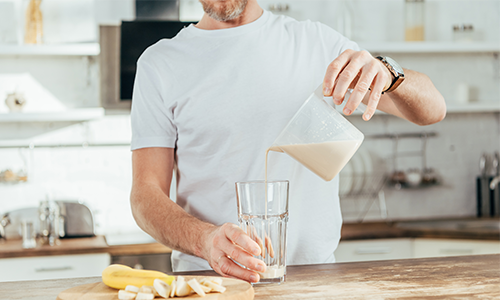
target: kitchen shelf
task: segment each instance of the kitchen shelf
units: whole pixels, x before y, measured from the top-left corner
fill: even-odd
[[[490,102],[486,103],[479,103],[459,104],[447,103],[447,114],[454,113],[471,113],[500,112],[500,102]],[[356,110],[350,115],[358,116],[362,115],[362,111]],[[337,106],[336,108],[338,112],[342,113],[343,106]],[[375,115],[388,115],[381,111],[376,111]]]
[[[500,112],[500,102],[494,103],[489,102],[491,103],[480,103],[458,104],[447,104],[447,112],[450,113],[471,113],[494,112]]]
[[[469,42],[471,43],[463,42],[365,42],[367,43],[360,42],[359,44],[361,48],[373,53],[496,53],[500,52],[500,42]]]
[[[30,55],[39,56],[96,56],[100,54],[100,47],[99,43],[81,43],[79,44],[57,44],[49,45],[51,44],[33,45],[0,45],[0,55],[17,55],[32,56]]]
[[[41,122],[81,122],[99,118],[104,116],[104,109],[99,107],[97,108],[83,108],[63,111],[53,112],[43,112],[35,113],[25,112],[17,113],[0,113],[0,123],[18,123]]]

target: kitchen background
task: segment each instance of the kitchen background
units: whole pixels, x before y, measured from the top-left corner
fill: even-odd
[[[500,0],[425,0],[425,42],[405,43],[405,0],[354,0],[348,1],[286,0],[282,1],[259,1],[262,7],[303,20],[309,19],[322,22],[345,33],[373,54],[384,54],[392,57],[404,67],[426,73],[445,97],[449,111],[444,121],[423,128],[381,113],[368,122],[362,121],[359,114],[348,117],[367,137],[363,147],[370,150],[371,164],[360,167],[353,164],[344,173],[343,181],[352,187],[344,191],[341,201],[345,222],[356,222],[367,211],[365,220],[400,220],[476,216],[476,178],[479,174],[479,159],[482,154],[500,151]],[[0,172],[8,169],[27,176],[27,182],[0,182],[0,213],[27,206],[38,206],[40,200],[48,198],[60,200],[81,200],[92,209],[96,222],[96,233],[112,235],[141,233],[131,215],[129,199],[131,185],[130,118],[128,109],[102,109],[110,99],[101,99],[100,64],[106,63],[99,54],[99,25],[120,25],[121,20],[133,20],[135,16],[134,0],[43,0],[41,6],[43,14],[45,47],[40,50],[32,47],[17,45],[19,38],[15,28],[22,28],[23,22],[15,9],[27,7],[28,1],[0,0]],[[398,189],[395,184],[379,185],[373,178],[381,178],[381,173],[391,175],[396,171],[423,170],[423,163],[437,174],[437,184],[408,188],[404,185]],[[32,115],[10,114],[3,100],[14,89],[24,92],[27,100],[26,111]],[[180,20],[195,20],[203,14],[198,0],[180,0],[179,5]],[[453,25],[473,24],[473,29],[463,41],[453,31]],[[364,180],[364,188],[355,184]],[[369,209],[363,209],[367,203],[372,204]],[[72,113],[60,113],[69,109]]]

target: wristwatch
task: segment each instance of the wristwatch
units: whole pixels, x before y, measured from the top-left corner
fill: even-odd
[[[404,74],[403,68],[394,60],[392,58],[385,56],[377,56],[376,58],[380,60],[388,69],[390,71],[394,78],[390,86],[387,90],[383,91],[383,93],[387,92],[391,92],[395,90],[404,80],[405,79]]]

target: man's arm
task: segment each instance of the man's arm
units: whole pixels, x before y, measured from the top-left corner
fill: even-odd
[[[362,100],[368,106],[363,116],[364,120],[369,120],[374,114],[376,109],[398,116],[419,125],[429,125],[440,121],[446,116],[446,107],[444,99],[428,77],[424,74],[414,71],[405,69],[405,80],[397,89],[391,92],[382,94],[392,83],[392,75],[382,62],[375,58],[365,51],[346,50],[329,65],[324,80],[323,87],[325,96],[332,96],[335,104],[341,104],[348,89],[353,88],[352,93],[344,108],[344,113],[349,116],[357,107]]]
[[[174,148],[145,148],[133,151],[132,157],[133,173],[133,180],[131,196],[131,205],[134,218],[139,226],[159,242],[171,248],[182,252],[200,257],[208,261],[214,270],[224,276],[234,277],[255,282],[259,280],[259,275],[255,272],[244,269],[235,264],[228,256],[234,260],[256,271],[265,271],[265,264],[251,255],[260,255],[260,247],[236,225],[228,223],[218,226],[204,222],[190,215],[170,199],[169,195],[174,163]]]

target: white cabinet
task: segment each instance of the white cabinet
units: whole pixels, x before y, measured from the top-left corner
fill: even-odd
[[[107,267],[110,263],[110,255],[107,253],[99,253],[95,254],[67,255],[33,257],[11,258],[0,259],[0,282],[9,281],[32,280],[38,280],[62,278],[88,277],[91,276],[100,276],[103,269]]]
[[[402,238],[396,238],[394,239],[384,239],[341,241],[335,253],[336,262],[347,262],[362,261],[383,260],[450,256],[492,254],[500,254],[500,241],[467,240],[449,239]]]
[[[495,254],[500,253],[500,241],[462,240],[440,239],[426,239],[420,238],[413,240],[414,258],[433,257],[468,255],[491,254]]]
[[[396,239],[387,239],[367,240],[345,241],[340,242],[335,254],[336,261],[340,262],[366,261],[377,260],[404,259],[412,257],[412,240],[409,238],[400,238]]]

